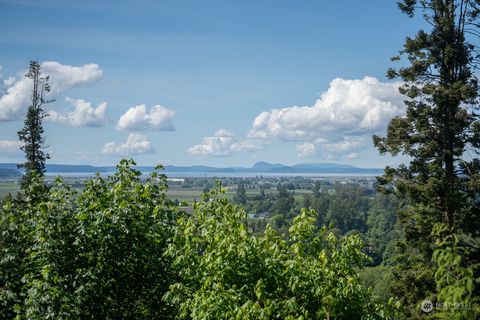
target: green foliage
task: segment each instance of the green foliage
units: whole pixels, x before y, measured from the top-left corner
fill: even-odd
[[[24,201],[22,207],[15,207],[14,201],[6,201],[2,208],[1,217],[2,246],[0,250],[0,297],[4,297],[0,311],[3,318],[11,318],[15,315],[20,319],[118,319],[122,318],[143,319],[164,319],[172,316],[170,308],[161,299],[175,276],[170,267],[171,263],[163,254],[175,227],[176,209],[166,197],[167,182],[165,176],[155,172],[145,181],[140,180],[141,173],[131,168],[134,162],[122,160],[114,175],[105,179],[98,176],[89,181],[80,196],[59,179],[45,194],[43,201]]]
[[[239,183],[236,192],[236,194],[233,199],[234,202],[239,204],[244,205],[247,203],[247,198],[245,188],[243,184],[241,183]]]
[[[387,247],[391,251],[394,244],[400,236],[401,230],[398,230],[397,226],[396,215],[400,206],[398,199],[393,195],[388,195],[377,193],[371,202],[368,212],[368,217],[366,222],[367,228],[366,236],[367,238],[367,252],[372,259],[373,265],[378,265],[381,263],[388,263],[389,257],[392,253],[387,251]]]
[[[473,239],[463,234],[458,235],[448,232],[448,226],[440,224],[435,226],[434,233],[442,239],[437,244],[438,249],[434,250],[433,259],[437,268],[435,273],[436,287],[438,294],[438,300],[442,302],[446,307],[435,313],[437,317],[445,319],[475,319],[480,317],[480,298],[474,288],[480,283],[480,279],[474,275],[479,273],[480,263],[473,264],[469,263],[469,257],[473,254],[477,255],[480,248],[479,238]]]
[[[359,270],[359,275],[362,285],[367,288],[372,288],[372,293],[386,303],[391,299],[391,295],[390,291],[391,287],[391,282],[393,279],[392,267],[390,266],[378,265],[380,266],[367,267]]]
[[[480,115],[478,107],[478,80],[473,70],[478,67],[478,50],[466,37],[478,34],[479,1],[451,0],[433,1],[417,0],[402,0],[398,7],[411,18],[418,11],[431,28],[427,30],[419,30],[415,37],[408,37],[400,54],[409,60],[402,68],[388,70],[389,78],[400,78],[403,82],[400,92],[406,96],[406,114],[392,119],[389,124],[386,137],[373,136],[374,143],[381,153],[402,154],[410,157],[410,163],[396,168],[386,168],[384,176],[379,178],[382,191],[388,192],[395,191],[399,196],[408,201],[408,205],[398,215],[405,236],[404,243],[399,244],[400,253],[398,257],[396,293],[404,299],[407,317],[422,317],[414,308],[425,296],[434,299],[435,291],[444,299],[449,301],[453,298],[442,289],[444,284],[437,271],[445,267],[453,274],[465,274],[459,264],[451,264],[451,259],[440,253],[435,254],[436,265],[431,260],[437,242],[447,237],[462,234],[474,239],[480,237],[480,204],[478,200],[480,169],[478,158],[480,151]],[[478,254],[465,257],[463,263],[465,267],[476,265],[480,262]],[[441,237],[434,231],[435,225],[446,225],[449,234]],[[478,278],[480,274],[475,270],[473,277]],[[473,290],[478,294],[478,287]]]
[[[366,226],[367,214],[369,206],[369,199],[366,193],[366,190],[358,186],[344,185],[336,185],[335,192],[329,204],[328,210],[326,214],[326,223],[332,223],[344,233],[350,230],[356,229],[362,233],[366,231]]]
[[[280,214],[278,214],[271,217],[271,224],[274,229],[278,231],[280,230],[287,225],[287,222],[284,216]]]
[[[258,213],[271,212],[276,199],[275,195],[271,193],[267,194],[265,192],[262,188],[258,196],[251,196],[247,198],[248,200],[245,206],[244,205],[245,209],[248,213]]]
[[[32,95],[32,101],[28,109],[26,117],[24,121],[24,127],[17,133],[20,140],[23,144],[21,148],[25,153],[26,162],[18,166],[25,169],[25,175],[21,187],[26,188],[32,182],[33,178],[32,174],[43,176],[45,169],[45,163],[50,155],[43,150],[46,149],[44,131],[42,121],[47,115],[41,105],[50,102],[44,99],[44,95],[50,91],[49,77],[41,77],[41,65],[36,61],[31,61],[28,74],[25,76],[33,81]]]
[[[367,218],[371,204],[371,200],[369,195],[367,189],[359,185],[353,184],[348,184],[344,185],[339,183],[334,184],[330,190],[331,194],[321,188],[321,184],[316,183],[312,191],[312,195],[308,197],[309,207],[317,212],[317,225],[321,226],[333,224],[343,234],[354,229],[364,234],[367,229]]]
[[[434,266],[430,259],[426,258],[425,254],[418,248],[406,245],[402,237],[396,245],[395,255],[390,262],[392,266],[391,270],[393,277],[389,285],[391,293],[394,297],[398,298],[402,313],[399,316],[400,319],[421,319],[426,315],[420,311],[420,303],[427,298],[432,299],[433,291],[435,287],[434,276]]]
[[[282,185],[277,185],[277,193],[273,205],[271,209],[274,214],[281,214],[287,217],[291,217],[293,214],[293,210],[295,206],[295,200],[291,192],[287,190],[286,186]]]
[[[180,276],[179,281],[171,286],[164,300],[177,305],[179,318],[189,319],[313,319],[324,318],[347,319],[372,319],[388,317],[382,305],[374,303],[369,293],[363,289],[356,274],[356,268],[362,266],[367,258],[361,251],[363,244],[358,236],[350,236],[339,239],[325,228],[318,228],[314,211],[303,209],[294,220],[287,240],[268,226],[263,234],[257,235],[249,234],[244,223],[246,215],[243,209],[229,203],[219,187],[205,197],[211,200],[195,203],[193,215],[180,218],[175,236],[167,251],[167,255],[172,258]]]
[[[20,194],[15,199],[10,196],[0,202],[0,318],[10,319],[14,317],[19,311],[27,293],[27,289],[24,284],[26,280],[24,276],[32,270],[32,262],[29,257],[33,246],[35,245],[34,233],[36,220],[36,208],[41,202],[45,200],[47,191],[42,176],[33,171],[30,176],[31,180],[24,190],[26,194]]]
[[[12,319],[15,315],[15,310],[22,302],[23,287],[22,286],[22,276],[27,267],[25,258],[30,244],[30,240],[28,236],[30,229],[28,224],[29,218],[26,211],[22,210],[18,210],[18,203],[10,197],[4,200],[1,204],[0,213],[1,211],[0,220],[0,319]]]

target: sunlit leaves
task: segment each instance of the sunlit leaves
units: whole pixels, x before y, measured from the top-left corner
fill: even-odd
[[[287,239],[268,226],[263,234],[257,235],[248,234],[245,225],[246,214],[240,207],[230,204],[217,187],[203,201],[196,204],[194,214],[180,219],[174,240],[167,250],[167,255],[173,258],[180,275],[178,283],[171,285],[164,299],[178,306],[180,318],[207,319],[310,319],[331,317],[336,319],[367,318],[381,318],[382,307],[373,303],[368,293],[360,285],[354,268],[364,265],[366,257],[361,251],[363,244],[358,236],[350,236],[339,239],[325,228],[317,228],[315,213],[304,208],[294,220]]]
[[[98,176],[87,182],[84,191],[79,195],[59,179],[38,199],[31,201],[32,192],[17,207],[13,201],[6,201],[1,213],[2,247],[0,251],[0,281],[5,284],[0,289],[0,296],[5,297],[0,314],[4,318],[12,318],[16,315],[21,318],[36,319],[104,319],[123,318],[150,319],[159,318],[164,319],[174,315],[161,298],[175,278],[169,260],[163,254],[168,240],[173,234],[177,210],[166,197],[166,177],[158,172],[152,173],[145,181],[138,170],[133,169],[135,162],[123,160],[114,175],[105,179]],[[14,262],[18,268],[11,268]]]

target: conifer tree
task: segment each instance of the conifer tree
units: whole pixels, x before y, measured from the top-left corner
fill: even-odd
[[[45,99],[45,94],[50,92],[49,76],[42,77],[41,67],[38,61],[31,61],[27,78],[32,79],[33,84],[31,100],[31,104],[28,109],[24,123],[24,127],[17,133],[21,142],[23,142],[21,149],[25,152],[26,162],[17,166],[25,169],[25,174],[22,183],[22,188],[25,190],[32,180],[34,175],[43,177],[45,170],[45,161],[50,158],[49,154],[45,151],[46,148],[44,132],[42,122],[46,115],[46,113],[42,107],[44,103],[52,102]]]
[[[239,183],[237,189],[236,194],[234,197],[234,202],[239,204],[246,205],[247,201],[247,198],[245,188],[243,184],[244,183]]]
[[[478,41],[479,28],[480,0],[404,0],[398,3],[400,9],[410,17],[419,12],[430,27],[427,31],[421,30],[412,38],[408,37],[399,56],[391,60],[399,60],[405,56],[409,63],[397,69],[390,69],[387,74],[391,78],[400,78],[404,83],[400,90],[406,97],[406,115],[393,118],[389,124],[386,137],[373,136],[374,143],[381,153],[404,154],[410,158],[410,163],[396,168],[386,167],[384,176],[378,178],[383,190],[394,190],[407,201],[408,205],[399,217],[405,233],[405,242],[400,245],[400,270],[396,273],[400,283],[396,294],[405,297],[405,305],[413,306],[425,297],[435,295],[435,267],[431,256],[443,238],[460,233],[466,243],[470,239],[478,239],[480,230],[480,183],[480,163],[478,156],[480,149],[480,121],[478,104],[479,86],[474,70],[478,67],[479,52],[473,41]],[[463,259],[463,265],[472,265],[478,262],[478,247],[465,244],[470,247]]]

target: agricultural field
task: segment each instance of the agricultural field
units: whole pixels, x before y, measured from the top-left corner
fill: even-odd
[[[171,199],[176,199],[179,201],[185,201],[189,203],[200,199],[203,192],[203,188],[194,187],[190,188],[174,186],[170,186],[166,195]],[[0,200],[10,193],[13,195],[17,194],[20,189],[20,186],[17,182],[5,181],[0,183]],[[298,189],[293,191],[295,199],[298,203],[303,200],[303,195],[311,193],[311,190],[305,189]],[[72,179],[70,180],[66,179],[66,183],[71,185],[80,192],[83,187],[83,183]],[[246,195],[251,196],[260,195],[261,189],[257,188],[252,189],[246,189]],[[236,192],[234,188],[227,188],[226,196],[230,199],[232,199]],[[276,194],[276,189],[268,189],[264,190],[265,194]]]
[[[0,182],[0,199],[2,199],[8,195],[9,193],[13,195],[18,194],[16,193],[20,190],[20,186],[18,183],[14,182]]]
[[[193,188],[173,187],[169,187],[167,195],[171,199],[176,199],[179,201],[185,201],[190,203],[196,200],[200,200],[203,192],[203,188]],[[294,190],[294,197],[297,202],[300,203],[303,201],[303,195],[311,193],[311,190],[305,189]],[[247,189],[246,192],[247,196],[257,196],[261,194],[261,189],[256,188],[254,189]],[[236,193],[235,189],[227,188],[226,195],[231,201]],[[269,190],[264,190],[265,194],[275,194],[277,190],[271,189],[267,189]]]

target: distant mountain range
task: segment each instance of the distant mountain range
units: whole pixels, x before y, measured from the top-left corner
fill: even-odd
[[[4,168],[0,168],[0,178],[4,179],[9,178],[15,178],[20,176],[20,172],[18,170],[14,169]]]
[[[177,166],[169,165],[165,167],[165,173],[174,173],[178,172],[187,173],[213,173],[255,173],[286,174],[312,174],[316,173],[323,174],[381,174],[384,169],[376,168],[361,168],[349,165],[336,164],[332,163],[308,163],[292,165],[274,164],[262,161],[255,163],[252,167],[228,167],[192,166]],[[106,173],[115,171],[115,166],[70,165],[56,164],[47,164],[46,167],[48,173]],[[16,164],[12,163],[0,163],[0,178],[4,175],[12,176],[12,174],[20,175],[21,174],[17,169]],[[155,168],[152,166],[137,166],[136,168],[143,172],[151,172]]]

